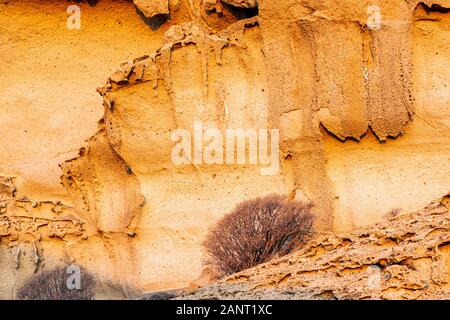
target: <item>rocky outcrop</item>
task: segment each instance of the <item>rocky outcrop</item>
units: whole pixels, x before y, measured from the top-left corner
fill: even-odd
[[[256,0],[223,0],[224,3],[237,7],[246,8],[254,8],[258,6],[258,1]]]
[[[134,235],[134,231],[139,220],[145,200],[140,191],[140,186],[138,181],[131,170],[115,152],[111,147],[107,140],[104,127],[89,142],[86,147],[80,150],[80,156],[61,165],[63,173],[61,178],[63,184],[75,200],[78,216],[84,217],[91,229],[91,235],[100,232],[104,234],[124,233],[130,235]]]
[[[136,6],[146,17],[151,18],[158,15],[168,15],[169,13],[169,0],[133,0],[133,1]]]
[[[396,260],[412,258],[426,277],[436,277],[434,270],[443,270],[438,255],[447,248],[434,231],[423,240],[392,238],[385,223],[371,229],[368,239],[355,232],[350,241],[332,233],[355,230],[385,219],[385,213],[396,206],[412,213],[448,191],[450,171],[448,69],[450,21],[448,1],[381,1],[374,7],[356,0],[334,1],[244,1],[186,0],[117,2],[105,0],[94,6],[81,5],[82,30],[66,30],[65,4],[34,0],[35,7],[16,1],[0,3],[7,42],[0,50],[5,59],[0,74],[4,84],[0,98],[2,147],[0,151],[0,258],[0,297],[13,297],[17,287],[34,272],[71,260],[93,271],[107,286],[108,295],[131,296],[137,292],[184,288],[202,273],[203,241],[208,229],[242,200],[273,193],[315,202],[316,229],[327,236],[309,248],[323,253],[323,260],[307,260],[304,249],[301,258],[311,270],[311,289],[295,290],[291,297],[365,297],[362,289],[345,289],[338,271],[361,286],[370,272],[384,276],[398,271],[406,276],[395,290],[372,290],[368,297],[414,297],[413,288],[424,296],[446,289],[444,282],[426,282],[432,290],[427,291],[417,272]],[[174,163],[172,133],[179,129],[193,137],[196,121],[225,135],[227,129],[279,129],[279,169],[271,175],[261,175],[262,164],[192,163]],[[446,223],[442,205],[394,222],[411,229],[414,234],[425,234],[427,214],[434,224]],[[291,285],[297,271],[307,276],[299,266],[279,262],[287,271],[274,271],[273,281]],[[422,257],[407,250],[407,257],[396,252],[392,258],[384,249],[429,247],[434,242],[439,248]],[[320,279],[330,280],[338,289],[320,287]],[[271,284],[266,292],[255,288],[255,297],[266,295],[277,286]],[[355,248],[354,257],[346,256],[348,248]],[[95,93],[95,88],[107,78],[106,84]],[[333,253],[343,259],[333,263]],[[46,50],[52,44],[61,50]],[[375,228],[382,228],[378,239]],[[392,288],[396,275],[388,283]],[[367,252],[358,248],[367,245]]]
[[[375,299],[448,299],[450,295],[450,195],[431,204],[424,210],[413,213],[387,217],[384,222],[350,233],[334,235],[328,234],[315,239],[299,250],[286,256],[230,276],[216,283],[207,286],[180,297],[192,299]]]

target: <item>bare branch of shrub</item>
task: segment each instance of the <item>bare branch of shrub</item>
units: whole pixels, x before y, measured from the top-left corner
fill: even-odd
[[[59,267],[54,269],[43,272],[32,277],[18,290],[17,298],[23,300],[94,300],[96,283],[93,275],[88,272],[84,269],[80,267],[81,289],[68,289],[67,281],[70,276],[67,272],[67,267]]]
[[[306,242],[313,235],[313,216],[311,212],[312,204],[295,201],[290,201],[281,195],[269,195],[240,203],[231,213],[222,218],[216,226],[211,230],[204,243],[208,256],[206,264],[212,266],[220,276],[228,275],[270,260],[276,257],[285,255]]]
[[[386,214],[385,217],[389,218],[393,218],[399,215],[401,211],[401,209],[399,208],[394,208],[390,209]]]

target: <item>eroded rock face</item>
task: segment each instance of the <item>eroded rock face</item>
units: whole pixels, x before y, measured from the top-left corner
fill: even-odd
[[[450,235],[448,231],[450,224],[450,197],[446,196],[419,212],[390,217],[386,217],[385,222],[347,234],[325,235],[312,241],[302,249],[287,256],[236,274],[214,284],[206,286],[182,297],[193,299],[448,299],[450,295]]]
[[[237,7],[246,8],[254,8],[258,6],[258,1],[256,0],[224,0],[223,2],[230,5]]]
[[[92,229],[91,233],[100,232],[104,234],[115,233],[122,233],[133,235],[135,226],[140,217],[145,200],[140,191],[139,182],[129,168],[111,147],[107,139],[104,127],[89,141],[86,148],[81,149],[80,157],[75,160],[65,162],[62,166],[62,183],[76,201],[75,206],[78,210],[78,215],[84,218]]]
[[[0,266],[4,266],[0,297],[13,297],[16,287],[34,272],[67,261],[81,264],[101,278],[106,296],[123,297],[141,292],[186,287],[202,273],[202,241],[210,227],[241,200],[276,192],[299,200],[314,201],[317,233],[328,233],[291,258],[303,259],[301,264],[276,261],[267,275],[257,268],[250,281],[267,285],[242,296],[266,297],[271,294],[287,297],[412,298],[415,287],[426,296],[446,290],[448,276],[439,257],[446,252],[446,229],[424,236],[432,228],[424,223],[429,216],[434,225],[447,223],[443,204],[395,220],[371,228],[368,237],[355,233],[347,240],[329,232],[346,231],[386,220],[385,213],[395,207],[403,208],[402,212],[416,211],[448,191],[450,171],[449,56],[447,41],[450,33],[449,2],[382,1],[374,8],[355,0],[336,1],[134,1],[141,19],[132,4],[102,4],[84,9],[88,18],[78,36],[68,35],[58,29],[58,40],[48,36],[49,41],[75,40],[90,58],[70,70],[90,67],[91,74],[108,81],[98,90],[103,100],[104,116],[98,112],[86,123],[87,105],[101,105],[95,98],[70,100],[74,93],[57,89],[49,79],[64,74],[65,63],[43,55],[36,58],[55,64],[55,74],[47,68],[50,96],[38,92],[39,102],[50,100],[49,112],[58,113],[40,139],[47,144],[47,156],[33,145],[27,150],[28,136],[17,135],[17,145],[5,141],[0,190]],[[193,137],[196,123],[201,122],[204,130],[215,128],[225,137],[227,129],[279,129],[279,169],[269,175],[262,174],[262,164],[176,164],[173,160],[173,132],[183,128]],[[5,138],[18,126],[40,133],[31,118],[47,114],[13,88],[25,77],[16,76],[4,94]],[[7,120],[17,114],[16,104],[28,100],[30,118],[21,123]],[[85,70],[73,82],[80,97],[93,90],[92,80],[85,81]],[[372,271],[381,276],[383,285],[367,295],[363,285]],[[13,61],[27,59],[10,55],[22,43],[11,41],[11,50],[4,51],[11,71],[21,69]],[[230,279],[220,284],[233,296],[235,288],[247,288],[248,283]],[[18,1],[0,5],[13,16],[24,10]],[[113,36],[105,42],[101,40],[112,32],[119,20],[124,41]],[[312,269],[301,273],[306,289],[299,290],[293,271]],[[212,287],[195,294],[223,297]],[[127,51],[123,64],[114,72],[119,62],[111,58]],[[58,131],[77,138],[65,139],[58,148]],[[63,124],[72,120],[78,131],[67,131]],[[59,6],[48,5],[38,7],[51,13]],[[402,239],[404,226],[415,235]],[[103,27],[92,15],[96,12],[105,20]],[[100,51],[97,56],[88,54],[90,45]],[[59,107],[66,101],[81,110]],[[351,289],[344,284],[353,279],[358,285]],[[30,28],[35,28],[32,18],[23,18]],[[35,163],[29,159],[36,153],[43,158]],[[27,78],[24,83],[35,91],[39,92]],[[35,61],[27,67],[39,73]],[[438,279],[431,284],[424,280],[427,276]],[[53,22],[39,28],[53,30]],[[397,280],[401,289],[391,290]],[[154,19],[161,15],[166,18],[156,23]],[[433,243],[439,249],[426,251]],[[410,259],[419,266],[409,268]],[[398,252],[390,258],[388,251]],[[422,255],[412,251],[426,250]]]
[[[146,17],[151,18],[158,15],[168,15],[169,13],[169,1],[167,0],[133,0],[133,1],[136,6]]]

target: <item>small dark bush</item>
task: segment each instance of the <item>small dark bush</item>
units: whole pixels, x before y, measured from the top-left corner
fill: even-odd
[[[29,279],[18,291],[17,298],[23,300],[93,300],[94,298],[96,282],[93,276],[81,267],[80,279],[81,284],[80,289],[69,289],[67,285],[67,281],[72,274],[67,273],[67,267],[59,267],[52,270],[42,272]]]
[[[229,214],[222,218],[212,231],[211,230],[204,243],[208,256],[206,263],[214,268],[219,276],[225,276],[268,261],[275,257],[283,256],[304,243],[310,238],[313,232],[312,224],[313,218],[311,211],[312,204],[307,204],[295,201],[290,201],[279,195],[271,195],[242,202]]]
[[[390,210],[389,210],[385,216],[388,218],[393,218],[399,215],[401,211],[401,209],[399,208],[394,208]]]

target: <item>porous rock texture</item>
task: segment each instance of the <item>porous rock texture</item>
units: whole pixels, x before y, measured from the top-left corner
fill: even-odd
[[[144,292],[186,287],[202,273],[204,252],[201,244],[209,228],[241,200],[272,193],[286,194],[293,199],[313,201],[317,233],[329,235],[308,246],[349,244],[336,234],[384,221],[386,212],[395,207],[409,213],[424,208],[429,202],[448,193],[450,178],[450,90],[449,1],[380,0],[370,4],[355,0],[288,1],[180,0],[92,1],[88,3],[35,0],[0,2],[0,34],[2,38],[0,72],[0,134],[3,140],[0,155],[0,298],[14,298],[16,290],[30,275],[61,263],[76,262],[95,274],[100,279],[99,297],[124,298]],[[206,129],[275,128],[280,130],[280,168],[274,175],[262,175],[259,165],[175,165],[171,160],[171,133],[178,128],[188,129],[192,134],[194,121],[201,121]],[[81,11],[81,30],[69,30],[66,25],[68,4],[77,4]],[[365,274],[367,256],[357,255],[342,262],[342,267],[360,265],[359,275]],[[364,298],[356,288],[332,291],[334,296]],[[416,219],[431,220],[448,216],[425,210]],[[351,244],[369,252],[375,244],[368,238]],[[370,5],[377,5],[381,24],[374,27],[369,23],[373,9]],[[424,269],[435,265],[432,254],[424,258]],[[311,297],[322,292],[311,289],[313,293],[295,293],[295,297]],[[414,296],[399,287],[391,296]],[[430,243],[426,238],[413,244],[426,249]],[[341,249],[326,252],[330,255],[343,253]],[[445,286],[444,280],[428,286]],[[420,224],[417,236],[427,228]],[[448,228],[438,232],[448,235]]]
[[[169,13],[169,1],[167,0],[155,0],[151,1],[145,0],[135,0],[133,1],[136,7],[148,18],[152,18],[158,15],[168,15]]]
[[[381,223],[349,233],[337,235],[327,234],[313,240],[300,250],[278,259],[238,273],[220,281],[179,297],[185,299],[366,299],[450,299],[450,194],[418,212],[396,216],[389,216]]]

